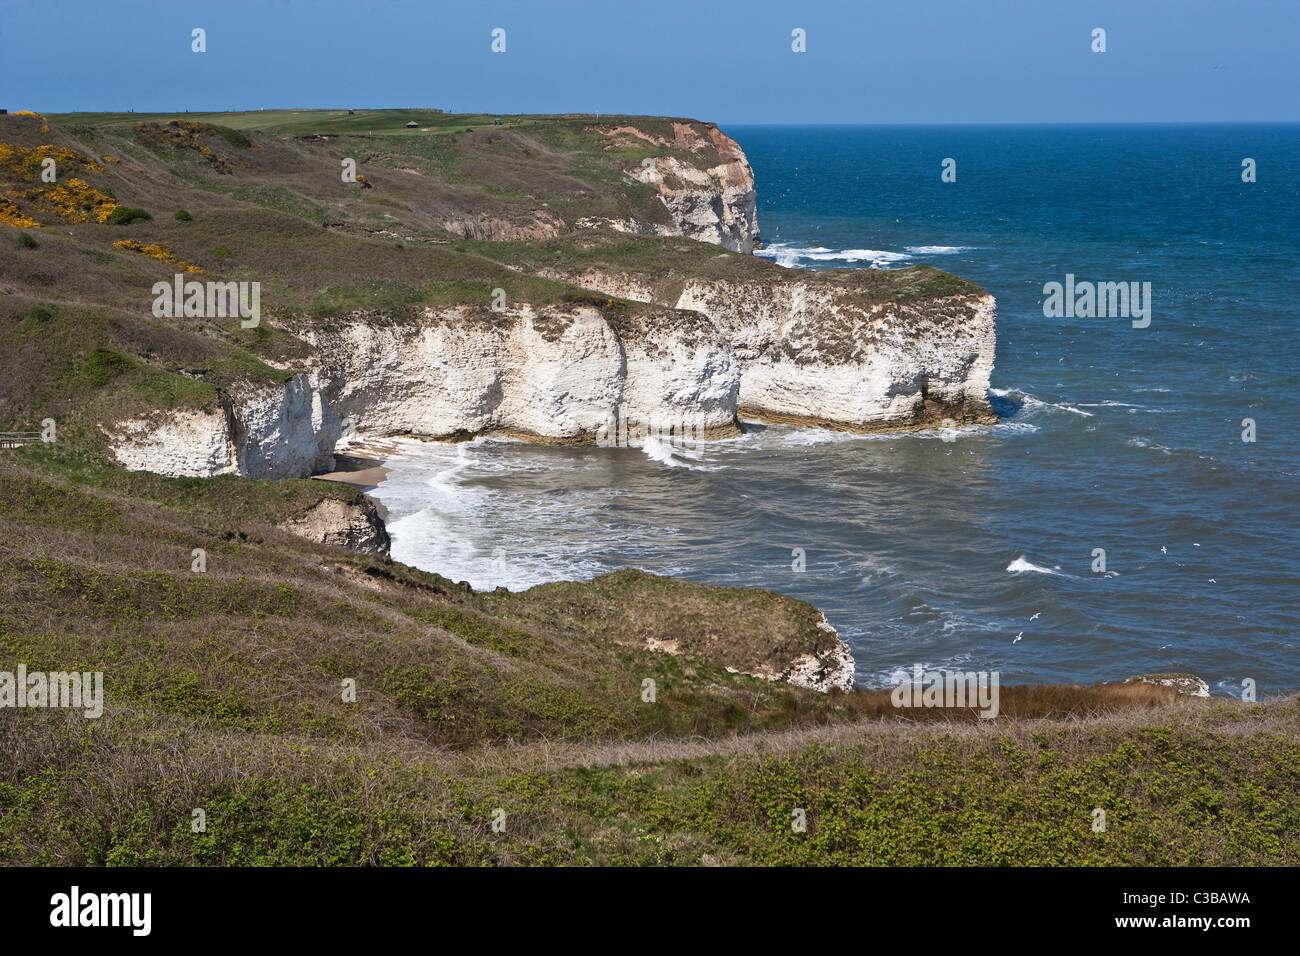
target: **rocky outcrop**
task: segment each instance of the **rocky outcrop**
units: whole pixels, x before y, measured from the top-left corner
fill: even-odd
[[[821,646],[797,655],[783,668],[778,671],[768,668],[760,668],[750,672],[752,675],[824,692],[836,689],[846,692],[854,690],[855,661],[850,649],[823,615],[816,628],[834,640],[820,642]]]
[[[280,392],[260,391],[233,397],[228,403],[230,428],[238,472],[249,477],[272,479],[306,476],[316,471],[333,469],[333,449],[342,432],[341,423],[308,375],[297,374],[290,377]]]
[[[443,230],[468,239],[495,241],[508,241],[531,240],[550,238],[560,234],[564,227],[564,221],[552,214],[540,210],[523,214],[514,219],[503,216],[481,215],[477,216],[465,215],[444,218],[437,223]]]
[[[326,497],[303,513],[280,524],[280,528],[317,543],[339,546],[361,552],[387,556],[390,548],[389,535],[374,503],[364,497],[353,503],[333,497]]]
[[[1158,673],[1154,674],[1137,675],[1126,679],[1123,683],[1145,683],[1172,688],[1180,695],[1205,698],[1210,696],[1208,683],[1193,674],[1173,673]]]
[[[762,278],[687,280],[670,302],[675,308],[695,310],[708,317],[727,339],[740,363],[739,415],[777,423],[829,426],[869,431],[997,421],[986,397],[994,361],[996,307],[993,297],[979,290],[948,295],[874,301],[851,283],[835,281],[826,274],[779,270],[783,274]],[[612,295],[642,301],[660,299],[648,277],[594,269],[577,272],[550,271],[546,274]]]
[[[278,388],[246,388],[219,396],[220,405],[207,409],[157,410],[145,416],[102,427],[114,458],[130,470],[148,470],[171,476],[205,477],[221,474],[241,474],[249,477],[271,479],[300,477],[333,467],[333,449],[341,433],[341,424],[306,374],[293,374]]]
[[[425,311],[415,322],[387,323],[361,313],[322,329],[306,329],[301,333],[316,349],[320,390],[348,433],[372,436],[402,434],[435,439],[497,433],[556,443],[590,443],[616,417],[649,424],[688,428],[703,437],[735,434],[740,368],[728,343],[713,325],[698,313],[601,301],[601,305],[574,303],[537,308],[525,305],[498,313],[461,308]]]
[[[672,220],[672,226],[646,228],[615,221],[608,224],[622,231],[678,235],[741,252],[752,252],[759,240],[756,212],[756,192],[752,169],[739,144],[714,126],[699,128],[693,123],[673,122],[673,139],[651,134],[635,126],[623,125],[602,131],[617,141],[665,146],[665,153],[624,171],[630,177],[655,187]]]
[[[534,613],[541,609],[570,635],[587,635],[593,640],[705,662],[729,671],[825,692],[834,689],[850,691],[854,688],[854,661],[850,649],[820,611],[805,602],[766,589],[722,587],[664,577],[637,570],[625,569],[599,576],[586,583],[562,582],[540,585],[528,590],[528,606]]]

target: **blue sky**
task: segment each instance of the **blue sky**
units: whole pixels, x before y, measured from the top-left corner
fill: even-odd
[[[839,2],[752,0],[421,0],[219,0],[0,0],[0,106],[53,112],[79,110],[195,111],[284,107],[434,107],[469,112],[623,112],[689,116],[733,125],[753,123],[840,123],[1300,121],[1300,4],[1292,0],[858,0]],[[1091,30],[1106,29],[1107,53],[1091,52]],[[206,29],[208,52],[192,53],[193,27]],[[806,30],[807,53],[791,52],[791,30]],[[494,27],[506,29],[506,53],[489,50]]]

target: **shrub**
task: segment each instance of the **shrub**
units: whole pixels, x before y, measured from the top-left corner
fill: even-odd
[[[20,329],[25,333],[47,334],[47,324],[54,318],[49,310],[38,306],[29,309],[20,325]]]
[[[225,245],[216,245],[213,250],[213,256],[216,258],[230,258],[233,254]]]
[[[108,223],[119,225],[127,225],[135,222],[151,220],[151,215],[143,209],[119,206],[108,216]]]
[[[39,243],[29,234],[24,232],[25,233],[20,234],[19,241],[21,245],[25,248],[33,249],[38,247]]]
[[[186,210],[182,209],[175,212],[174,216],[174,220],[186,222],[192,221],[192,215]]]
[[[98,348],[88,354],[82,364],[81,370],[91,384],[97,387],[102,387],[118,374],[129,369],[131,365],[130,361],[125,357],[108,349]]]

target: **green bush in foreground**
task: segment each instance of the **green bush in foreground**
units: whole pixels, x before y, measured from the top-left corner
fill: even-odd
[[[109,224],[124,225],[151,220],[151,216],[146,210],[130,207],[120,206],[115,208],[108,218]]]

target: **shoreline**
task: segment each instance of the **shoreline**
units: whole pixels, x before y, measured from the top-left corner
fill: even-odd
[[[396,451],[395,447],[377,442],[363,442],[349,447],[345,452],[334,454],[335,465],[333,470],[310,475],[310,479],[343,483],[358,487],[375,506],[382,520],[387,521],[389,515],[384,503],[370,493],[380,486],[392,471],[387,465],[387,457]]]

